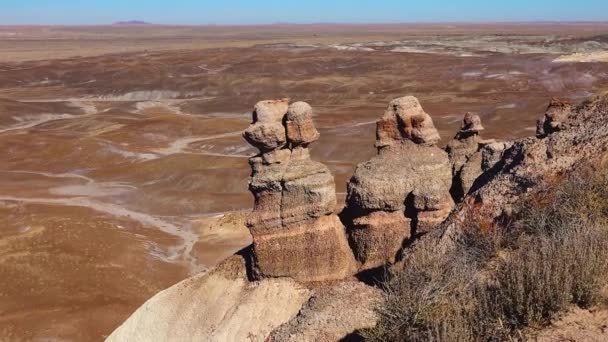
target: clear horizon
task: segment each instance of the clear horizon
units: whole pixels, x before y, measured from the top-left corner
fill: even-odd
[[[557,1],[541,0],[514,0],[508,3],[490,3],[478,0],[463,0],[459,1],[439,0],[411,3],[394,0],[375,1],[363,0],[354,3],[343,0],[328,1],[312,0],[302,4],[294,4],[273,0],[261,1],[243,0],[222,2],[186,0],[167,1],[155,0],[147,1],[91,0],[86,2],[71,0],[23,0],[6,2],[0,15],[0,25],[102,25],[134,20],[163,25],[265,25],[281,23],[286,24],[376,24],[439,23],[506,23],[529,22],[608,22],[608,0]]]

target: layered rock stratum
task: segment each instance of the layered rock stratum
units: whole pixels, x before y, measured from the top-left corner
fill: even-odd
[[[308,146],[320,138],[312,120],[312,108],[305,102],[296,102],[290,105],[287,100],[258,102],[253,112],[253,123],[244,133],[244,138],[261,152],[249,160],[252,170],[249,188],[255,199],[254,208],[247,223],[253,237],[252,270],[256,277],[289,277],[302,281],[322,281],[342,279],[355,273],[355,263],[346,238],[345,229],[335,213],[336,199],[334,178],[326,166],[310,159]]]
[[[249,282],[246,277],[244,260],[236,255],[230,258],[213,270],[185,280],[170,288],[159,293],[147,302],[105,340],[110,342],[140,341],[264,341],[273,328],[286,322],[297,313],[310,295],[310,291],[292,279],[287,278],[277,279],[269,279],[257,282]]]
[[[376,156],[358,166],[348,185],[348,197],[340,221],[334,212],[335,194],[333,178],[325,166],[310,159],[307,147],[318,138],[310,106],[300,101],[290,105],[287,100],[259,102],[254,109],[253,122],[243,136],[261,152],[250,160],[252,171],[250,187],[255,199],[254,209],[246,222],[254,239],[252,246],[229,259],[211,271],[196,276],[158,294],[141,307],[109,337],[108,341],[223,340],[282,341],[339,341],[355,336],[358,330],[375,325],[377,318],[374,308],[382,302],[382,290],[351,278],[356,271],[363,281],[368,270],[392,264],[393,269],[399,269],[401,259],[418,257],[427,253],[446,253],[461,236],[462,222],[472,216],[491,224],[513,216],[516,202],[522,195],[542,192],[545,185],[567,174],[586,162],[604,165],[608,148],[608,96],[600,96],[575,106],[554,99],[539,122],[539,135],[514,141],[483,140],[478,136],[483,127],[478,116],[466,113],[461,129],[444,150],[435,145],[440,140],[431,118],[413,96],[393,100],[377,125]]]
[[[436,145],[440,138],[431,118],[424,110],[416,98],[412,95],[392,100],[382,117],[377,123],[376,144],[379,153],[371,160],[358,165],[353,176],[348,184],[347,206],[345,212],[349,225],[349,237],[356,257],[364,270],[380,266],[386,262],[393,262],[404,242],[411,237],[427,232],[443,221],[448,216],[454,205],[450,192],[452,176],[448,155]]]

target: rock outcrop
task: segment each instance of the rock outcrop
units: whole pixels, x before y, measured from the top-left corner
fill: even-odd
[[[387,109],[382,117],[377,123],[377,129],[376,133],[377,137],[376,143],[376,147],[380,149],[385,147],[397,145],[405,141],[411,141],[417,144],[431,146],[435,145],[440,139],[439,134],[435,127],[431,117],[424,111],[417,98],[410,96],[405,96],[391,101]]]
[[[446,148],[452,167],[453,182],[451,192],[454,199],[458,200],[462,199],[482,172],[482,153],[479,151],[484,144],[479,134],[484,128],[481,123],[480,116],[470,113],[466,113],[463,119],[461,128],[456,135],[453,140],[449,142]]]
[[[309,300],[305,303],[300,311],[296,316],[273,331],[267,341],[272,342],[330,342],[348,340],[346,337],[361,329],[373,327],[379,318],[375,309],[383,300],[382,292],[379,288],[366,285],[360,282],[346,281],[327,287],[317,288],[313,290]]]
[[[242,253],[253,257],[253,267],[247,268],[257,273],[258,279],[252,279],[240,255],[233,256],[212,271],[188,279],[158,294],[147,302],[109,337],[107,341],[188,341],[192,340],[313,341],[345,340],[357,330],[373,326],[378,318],[373,308],[381,302],[380,290],[351,279],[318,283],[314,281],[344,279],[355,272],[355,261],[342,224],[334,213],[335,197],[333,178],[325,166],[309,159],[308,148],[319,136],[312,120],[312,109],[305,103],[288,104],[287,100],[259,102],[255,109],[253,123],[243,135],[249,142],[260,149],[260,154],[251,158],[252,173],[250,188],[255,198],[255,205],[247,224],[253,236],[252,253]],[[491,225],[513,215],[514,205],[523,195],[543,193],[544,186],[585,163],[608,164],[608,95],[570,107],[552,101],[542,121],[542,134],[512,142],[484,141],[478,136],[482,126],[477,116],[466,115],[461,129],[445,151],[435,146],[439,137],[431,119],[414,97],[406,97],[392,101],[377,126],[377,156],[359,165],[348,185],[347,205],[342,218],[347,224],[349,241],[362,271],[395,261],[397,253],[401,259],[419,258],[449,251],[461,237],[463,224],[472,218]],[[464,197],[455,210],[450,191],[453,175],[459,175]],[[399,263],[391,265],[393,270],[399,269]]]
[[[260,154],[249,159],[252,171],[249,187],[255,198],[254,208],[248,219],[247,224],[253,237],[253,268],[257,277],[289,277],[304,282],[342,279],[355,273],[356,265],[345,234],[345,229],[335,213],[336,199],[334,179],[326,166],[310,159],[308,146],[320,137],[312,120],[312,109],[307,103],[297,102],[289,105],[288,100],[260,101],[255,107],[252,124],[244,133],[245,139],[260,150]]]
[[[566,101],[562,101],[554,98],[551,101],[543,117],[537,121],[536,137],[543,138],[552,133],[561,130],[567,118],[573,107],[571,103]]]
[[[524,195],[541,194],[546,187],[582,165],[604,165],[608,159],[608,95],[603,95],[568,109],[561,105],[557,106],[560,110],[559,118],[548,122],[560,122],[559,128],[547,131],[540,137],[529,137],[506,143],[500,142],[489,144],[482,148],[482,163],[484,172],[478,179],[474,191],[470,192],[461,205],[434,234],[428,236],[418,242],[416,247],[406,253],[415,258],[415,248],[430,249],[437,253],[442,253],[453,247],[460,238],[462,224],[472,219],[483,222],[487,227],[516,215],[516,203]],[[555,101],[552,101],[548,111],[554,113]],[[547,122],[547,114],[544,115],[540,122]],[[548,116],[555,118],[555,113]]]
[[[107,342],[213,341],[217,342],[232,341],[265,341],[272,330],[287,322],[298,313],[301,307],[310,298],[310,291],[293,280],[288,278],[276,279],[267,279],[257,282],[249,282],[245,273],[244,259],[237,255],[230,258],[214,269],[187,279],[155,295],[144,304],[107,338]]]
[[[362,263],[362,269],[370,269],[395,260],[397,253],[411,236],[427,232],[443,221],[448,216],[454,205],[450,192],[452,177],[450,162],[447,153],[435,145],[440,138],[431,118],[423,109],[415,97],[407,96],[391,101],[383,116],[377,123],[377,141],[378,155],[368,161],[358,165],[354,174],[348,184],[347,206],[344,212],[345,219],[349,224],[349,238],[357,259]]]

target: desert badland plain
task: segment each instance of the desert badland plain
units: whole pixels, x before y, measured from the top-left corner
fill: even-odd
[[[122,26],[58,27],[0,27],[0,340],[102,340],[148,298],[169,286],[220,261],[251,241],[240,217],[251,209],[252,199],[246,185],[250,171],[247,159],[257,152],[240,137],[251,120],[251,108],[258,100],[287,98],[312,104],[321,138],[311,149],[312,158],[328,165],[336,180],[338,203],[344,203],[346,184],[358,163],[374,155],[374,123],[392,98],[414,94],[432,117],[445,145],[458,129],[464,112],[479,113],[489,138],[510,139],[534,134],[536,121],[552,96],[577,101],[608,89],[608,23],[526,24],[342,25],[289,25],[216,27]],[[228,211],[240,214],[225,218]]]

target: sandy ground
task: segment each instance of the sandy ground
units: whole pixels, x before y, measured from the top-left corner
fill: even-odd
[[[342,44],[401,39],[405,37],[435,37],[445,35],[454,36],[492,34],[518,36],[536,35],[546,37],[563,36],[574,37],[606,34],[607,23],[576,23],[566,24],[544,23],[530,23],[528,24],[446,24],[378,25],[331,25],[325,24],[303,25],[235,26],[230,27],[214,26],[147,26],[143,27],[107,26],[68,27],[56,26],[0,26],[0,62],[7,61],[43,60],[76,57],[87,57],[110,53],[161,52],[180,50],[227,48],[232,47],[241,48],[264,44],[288,43],[305,44]]]
[[[572,308],[559,319],[552,323],[551,326],[545,329],[536,336],[538,342],[580,341],[593,342],[608,341],[608,310],[599,308],[588,310],[577,308]]]
[[[608,51],[602,51],[600,52],[576,53],[571,55],[567,55],[559,57],[560,58],[555,59],[555,62],[564,63],[572,62],[579,63],[587,63],[604,62],[608,62]]]

